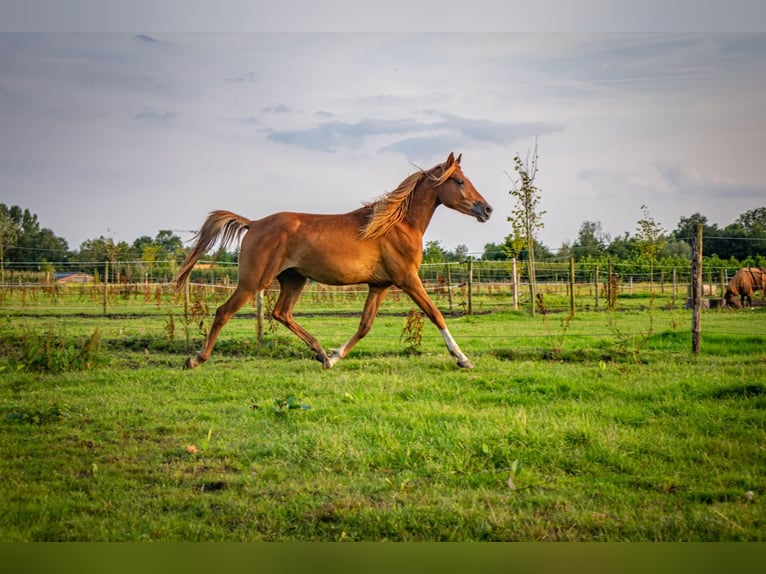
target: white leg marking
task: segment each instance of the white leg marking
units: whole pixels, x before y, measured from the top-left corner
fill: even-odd
[[[350,341],[350,339],[338,348],[332,351],[328,359],[330,368],[334,365],[341,359],[345,356],[347,352],[346,349]]]
[[[459,348],[459,347],[447,328],[439,330],[444,340],[451,355],[456,356],[462,353]]]
[[[459,367],[471,368],[472,364],[465,354],[461,351],[458,345],[448,330],[447,328],[439,330],[443,337],[449,351],[451,355],[457,359]]]

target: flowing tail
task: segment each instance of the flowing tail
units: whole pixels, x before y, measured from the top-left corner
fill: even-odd
[[[175,291],[181,290],[198,260],[214,246],[216,242],[220,240],[221,248],[225,249],[232,241],[238,241],[242,235],[249,227],[251,220],[231,212],[223,210],[217,210],[210,213],[200,229],[194,236],[195,243],[191,251],[182,264],[175,278]]]

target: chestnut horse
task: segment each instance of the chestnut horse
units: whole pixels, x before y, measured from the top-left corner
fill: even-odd
[[[489,219],[493,209],[477,191],[460,169],[461,154],[456,160],[451,152],[447,160],[426,171],[417,171],[408,177],[394,190],[356,210],[344,214],[328,215],[280,212],[255,221],[227,211],[213,211],[195,236],[196,242],[174,279],[178,290],[188,279],[196,262],[219,241],[223,247],[241,238],[238,285],[230,298],[217,309],[214,321],[201,351],[186,361],[186,368],[193,368],[208,360],[220,331],[233,314],[276,279],[281,287],[272,315],[308,345],[325,369],[330,368],[347,354],[369,331],[389,287],[397,286],[412,298],[439,330],[449,351],[460,367],[471,368],[472,364],[451,336],[441,313],[428,296],[418,275],[423,249],[423,236],[437,207],[441,204],[483,222]],[[329,355],[318,341],[294,320],[293,309],[308,278],[321,283],[333,285],[368,284],[369,290],[358,329],[352,337]]]
[[[742,308],[747,302],[752,307],[752,297],[756,291],[766,292],[766,269],[762,268],[749,267],[738,270],[729,282],[724,298],[726,305],[736,308]]]

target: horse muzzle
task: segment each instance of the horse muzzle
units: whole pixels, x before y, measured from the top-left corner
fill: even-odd
[[[476,201],[472,207],[471,212],[479,222],[484,222],[488,221],[494,209],[488,204],[481,202]]]

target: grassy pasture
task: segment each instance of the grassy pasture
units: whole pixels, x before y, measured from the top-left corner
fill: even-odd
[[[172,330],[169,310],[160,304],[150,313],[99,314],[99,301],[81,301],[88,311],[41,309],[7,300],[0,311],[0,541],[672,540],[763,540],[766,496],[766,320],[763,310],[704,313],[701,356],[690,356],[689,312],[648,309],[645,300],[620,313],[579,312],[570,321],[563,313],[530,318],[526,314],[499,309],[473,316],[447,318],[454,337],[475,364],[474,370],[458,370],[435,329],[427,323],[418,348],[400,341],[407,301],[393,301],[353,353],[328,372],[310,357],[308,349],[284,329],[267,327],[266,343],[256,344],[253,316],[240,314],[224,329],[211,361],[194,371],[182,371],[187,342],[176,310]],[[322,311],[298,318],[329,348],[344,342],[357,326],[358,302],[334,302],[336,312],[325,312],[327,302],[308,299],[298,308],[308,310],[322,302]],[[191,349],[202,341],[196,326],[189,331]]]

